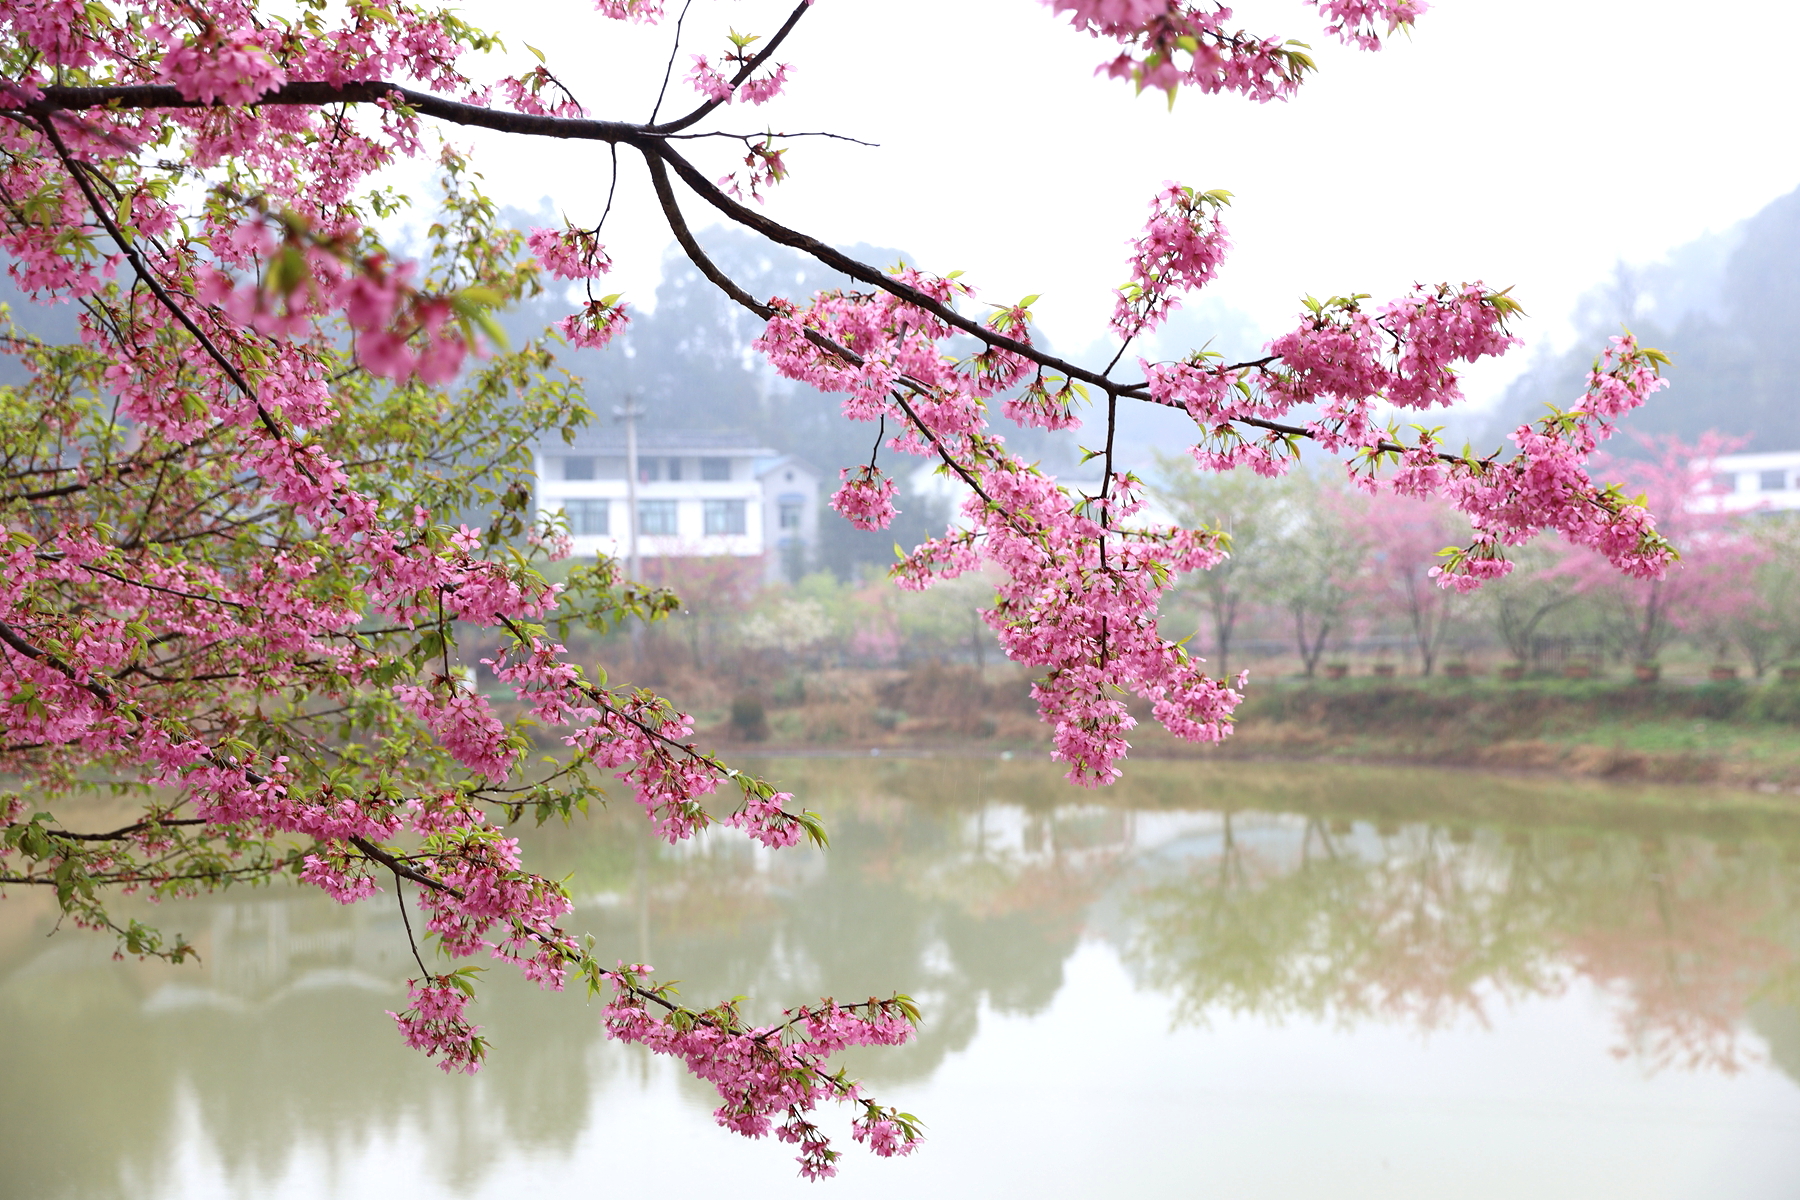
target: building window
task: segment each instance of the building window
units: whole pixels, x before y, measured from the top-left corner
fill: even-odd
[[[563,458],[563,479],[573,481],[589,481],[595,479],[595,466],[593,456],[570,456]]]
[[[743,499],[710,500],[703,501],[704,531],[705,535],[744,535],[747,531],[746,504]]]
[[[574,536],[604,536],[610,533],[609,501],[605,499],[582,498],[564,500],[563,509],[567,517],[569,533]]]
[[[660,460],[654,457],[639,458],[638,466],[639,482],[657,482],[660,477]]]
[[[700,463],[700,477],[702,481],[712,482],[729,481],[731,477],[731,461],[727,458],[701,458]]]
[[[785,531],[797,531],[801,528],[802,508],[802,501],[784,499],[779,503],[778,516],[778,527]]]
[[[673,500],[645,500],[639,502],[639,534],[647,536],[672,536],[678,532],[677,519],[677,502]]]
[[[682,479],[681,459],[672,457],[667,460],[667,471],[666,478],[671,481],[678,481]]]
[[[1712,481],[1712,488],[1714,492],[1721,494],[1730,494],[1736,492],[1737,476],[1733,473],[1723,472],[1714,474]]]
[[[1767,492],[1788,490],[1787,473],[1785,469],[1763,470],[1759,474],[1759,490]]]

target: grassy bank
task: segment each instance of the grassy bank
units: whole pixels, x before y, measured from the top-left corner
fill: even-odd
[[[1559,772],[1592,777],[1786,790],[1800,788],[1800,685],[1742,683],[1646,684],[1616,680],[1364,679],[1334,681],[1266,680],[1255,683],[1239,713],[1237,733],[1220,746],[1191,746],[1169,736],[1149,717],[1148,705],[1133,705],[1140,722],[1132,737],[1136,756],[1153,757],[1432,764]],[[791,678],[771,687],[687,698],[677,680],[669,692],[696,712],[702,729],[715,740],[765,749],[853,750],[884,749],[1042,750],[1049,733],[1036,719],[1027,680],[1007,670],[928,665],[911,671],[827,671]]]

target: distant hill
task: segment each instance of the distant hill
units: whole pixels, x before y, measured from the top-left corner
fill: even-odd
[[[1546,402],[1565,407],[1581,394],[1595,354],[1624,326],[1674,359],[1666,374],[1672,385],[1627,419],[1623,428],[1647,435],[1674,434],[1691,441],[1710,429],[1746,439],[1746,451],[1800,449],[1800,192],[1781,197],[1737,227],[1675,249],[1664,261],[1645,267],[1619,266],[1612,281],[1585,296],[1576,320],[1582,335],[1575,350],[1541,358],[1509,387],[1479,443],[1498,440],[1518,424],[1542,414]],[[1617,447],[1622,454],[1633,451],[1625,438]]]

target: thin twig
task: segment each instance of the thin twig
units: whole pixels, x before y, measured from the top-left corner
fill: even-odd
[[[429,980],[432,974],[423,961],[413,934],[405,903],[401,875],[395,870],[394,875],[397,901],[410,949],[425,979]]]
[[[676,23],[669,58],[665,68],[665,73],[649,122],[655,123],[667,91],[675,61],[679,54],[683,24],[691,6],[692,0],[685,0]]]

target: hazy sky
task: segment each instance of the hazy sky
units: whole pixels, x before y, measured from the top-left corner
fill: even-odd
[[[1106,47],[1065,28],[1040,0],[820,0],[780,56],[795,67],[786,95],[763,109],[728,109],[719,127],[740,131],[824,129],[880,143],[872,149],[812,139],[793,145],[790,178],[766,204],[770,215],[831,242],[902,246],[933,270],[963,269],[988,300],[1042,293],[1037,316],[1059,346],[1076,349],[1100,334],[1149,195],[1166,179],[1236,193],[1227,221],[1236,248],[1213,292],[1270,332],[1291,323],[1303,292],[1396,294],[1415,281],[1479,279],[1513,289],[1533,317],[1522,330],[1530,341],[1565,345],[1575,297],[1605,277],[1616,260],[1651,261],[1675,245],[1742,219],[1800,183],[1788,49],[1800,41],[1800,3],[1744,0],[1713,21],[1700,6],[1673,0],[1439,0],[1414,31],[1373,55],[1345,49],[1324,35],[1315,12],[1294,0],[1254,0],[1236,9],[1245,28],[1310,41],[1322,68],[1292,101],[1259,106],[1236,97],[1183,95],[1174,106],[1092,74]],[[643,119],[654,97],[673,28],[632,29],[595,18],[584,4],[480,0],[469,16],[502,31],[523,66],[527,41],[541,49],[595,116]],[[547,193],[577,221],[594,221],[604,198],[607,158],[603,147],[473,137],[459,130],[455,140],[475,143],[493,193],[528,208]],[[650,300],[667,232],[657,223],[642,170],[627,152],[607,242],[618,263],[614,284],[634,300]],[[765,0],[695,0],[667,110],[692,104],[695,94],[678,80],[689,48],[717,55],[726,28],[771,32],[788,8]],[[720,175],[732,165],[726,144],[689,144]],[[1528,348],[1507,368],[1470,382],[1477,398],[1523,364]],[[698,224],[709,220],[690,196],[684,206]]]

